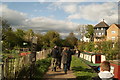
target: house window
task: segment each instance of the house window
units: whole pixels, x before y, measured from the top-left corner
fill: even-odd
[[[101,28],[101,30],[104,30],[104,28]]]
[[[101,33],[98,34],[101,35]]]
[[[100,55],[96,55],[96,62],[100,62],[101,60],[101,56]]]
[[[115,37],[112,37],[112,40],[115,40]]]
[[[96,29],[99,30],[99,28]]]
[[[112,34],[113,32],[113,34],[117,32],[115,31],[111,31]]]

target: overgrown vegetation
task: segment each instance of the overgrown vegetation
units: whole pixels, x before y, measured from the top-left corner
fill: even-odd
[[[109,60],[120,59],[118,56],[119,56],[119,51],[120,53],[119,47],[120,43],[118,42],[114,43],[111,41],[105,41],[101,42],[95,42],[97,43],[93,42],[78,42],[78,48],[82,53],[85,49],[85,51],[97,53],[101,53],[105,55],[107,57],[105,58]]]
[[[74,56],[73,56],[72,60],[72,64],[71,65],[72,69],[75,74],[77,78],[77,80],[92,80],[92,76],[93,77],[97,76],[97,72],[96,74],[93,69],[92,69],[78,58]]]
[[[48,69],[48,68],[50,65],[51,58],[45,58],[47,59],[38,60],[35,64],[34,69],[31,71],[32,67],[31,69],[32,64],[31,66],[27,66],[21,70],[21,71],[18,76],[18,79],[23,79],[21,78],[28,80],[29,78],[37,80],[39,80],[43,78],[43,76]],[[32,72],[33,72],[32,76],[31,73]],[[30,76],[31,76],[31,77],[30,78]]]
[[[54,31],[56,30],[51,30],[47,32],[44,34],[39,33],[35,33],[32,29],[26,30],[18,29],[14,30],[13,31],[12,26],[9,25],[7,21],[2,19],[2,30],[1,28],[2,32],[2,52],[5,53],[11,53],[11,50],[13,50],[17,48],[23,48],[23,47],[25,48],[26,47],[31,49],[31,45],[32,47],[31,43],[35,41],[34,38],[37,37],[37,41],[36,44],[37,42],[36,50],[40,51],[41,49],[54,48],[52,47],[56,45],[61,47],[62,46],[67,46],[73,48],[77,45],[77,39],[74,34],[74,33],[71,32],[65,39],[62,39],[59,33],[60,32]]]
[[[36,66],[34,70],[35,70],[35,73],[33,78],[43,78],[44,73],[48,70],[48,68],[50,65],[51,58],[46,58],[48,59],[43,59],[36,62]]]

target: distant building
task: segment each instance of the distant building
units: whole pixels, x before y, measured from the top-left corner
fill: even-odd
[[[120,42],[120,23],[119,25],[117,24],[113,24],[108,28],[107,33],[107,41],[110,40],[112,40],[114,42]]]
[[[86,38],[85,36],[80,40],[86,42],[90,42],[90,38]]]
[[[102,21],[96,25],[95,24],[94,31],[94,42],[97,42],[106,41],[107,31],[107,30],[109,27],[109,25],[108,24],[104,22],[104,18],[103,21]]]

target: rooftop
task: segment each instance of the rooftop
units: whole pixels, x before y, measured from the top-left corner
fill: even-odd
[[[120,29],[120,24],[115,24],[119,29]]]
[[[102,21],[96,25],[95,26],[94,28],[98,28],[107,27],[108,29],[109,25],[108,24],[104,22],[104,18],[103,21]]]

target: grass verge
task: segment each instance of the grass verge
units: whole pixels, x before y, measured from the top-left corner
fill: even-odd
[[[76,57],[77,56],[73,56],[72,59],[71,65],[72,69],[75,74],[77,78],[77,80],[92,80],[92,76],[93,77],[97,76],[97,72],[96,74],[93,69],[90,68],[92,67],[90,67],[84,63],[81,59]]]

